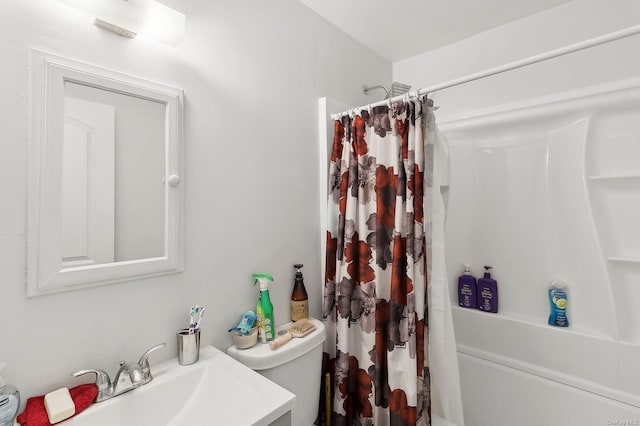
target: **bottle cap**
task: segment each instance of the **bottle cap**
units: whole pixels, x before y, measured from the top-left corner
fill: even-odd
[[[491,266],[485,265],[484,268],[485,269],[484,276],[485,278],[489,278],[491,277],[490,272],[492,268]]]
[[[563,289],[567,287],[567,285],[565,282],[558,280],[552,280],[549,286],[550,288],[554,288]]]
[[[470,272],[470,266],[471,265],[467,264],[462,265],[464,266],[464,272],[465,274],[469,274]]]
[[[296,273],[296,277],[302,277],[302,274],[301,269],[303,266],[303,264],[294,264],[294,268],[297,269]]]

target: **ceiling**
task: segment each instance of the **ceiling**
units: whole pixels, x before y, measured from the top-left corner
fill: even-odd
[[[449,44],[499,26],[562,4],[571,0],[381,0],[299,0],[305,5],[349,35],[391,62],[395,62],[435,48]]]

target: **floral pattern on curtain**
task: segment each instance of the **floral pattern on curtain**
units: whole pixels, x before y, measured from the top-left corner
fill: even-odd
[[[425,129],[426,101],[408,101],[364,110],[354,117],[345,116],[334,122],[334,136],[329,175],[329,204],[323,313],[327,334],[322,371],[330,373],[332,381],[332,424],[337,426],[366,425],[430,425],[430,380],[428,360],[427,269],[427,239],[425,235],[424,199],[425,159]]]

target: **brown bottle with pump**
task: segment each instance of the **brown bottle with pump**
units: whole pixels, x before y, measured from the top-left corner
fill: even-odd
[[[308,296],[304,285],[302,271],[301,273],[302,264],[295,264],[294,266],[297,270],[296,272],[294,286],[291,298],[291,318],[294,322],[304,318],[309,319]]]

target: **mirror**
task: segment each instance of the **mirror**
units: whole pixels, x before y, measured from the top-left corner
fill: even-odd
[[[65,83],[62,176],[62,268],[93,264],[110,263],[139,259],[161,257],[164,252],[164,154],[165,104],[151,100],[68,81]]]
[[[32,137],[29,173],[27,295],[32,296],[182,271],[181,207],[182,90],[107,70],[33,49],[31,69],[32,99]]]

